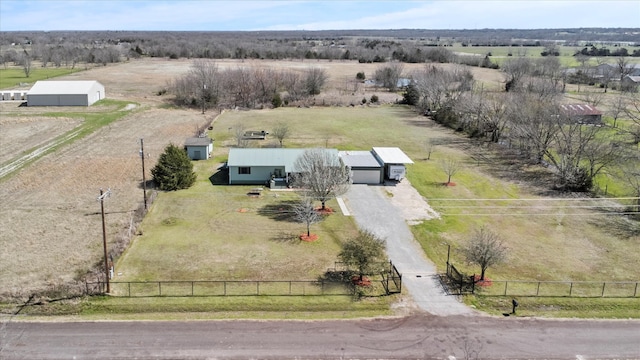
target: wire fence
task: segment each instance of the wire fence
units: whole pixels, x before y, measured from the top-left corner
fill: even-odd
[[[290,296],[313,295],[353,295],[353,287],[344,282],[322,281],[228,281],[140,281],[110,282],[112,296],[131,297],[195,297],[218,296]],[[104,282],[92,282],[87,284],[87,292],[99,293],[104,287]],[[91,291],[94,289],[99,291]]]
[[[359,277],[343,263],[336,262],[333,269],[328,269],[324,278],[317,280],[240,280],[166,281],[110,281],[110,295],[124,297],[195,297],[218,296],[311,296],[354,295],[363,291],[362,286],[356,285],[355,278]],[[370,296],[379,296],[395,294],[402,292],[402,276],[391,262],[380,264],[380,271],[373,274],[367,274],[366,294]],[[106,288],[106,282],[102,281],[85,282],[86,293],[94,295],[103,294]]]
[[[474,293],[479,295],[488,296],[555,297],[597,297],[620,298],[629,298],[640,297],[639,288],[640,282],[635,282],[631,281],[625,282],[580,281],[525,281],[515,280],[501,281],[492,280],[483,283],[481,287],[476,284]]]

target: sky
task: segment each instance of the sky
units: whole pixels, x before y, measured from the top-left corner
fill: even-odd
[[[460,0],[413,1],[406,0],[386,1],[371,0],[365,1],[334,0],[314,1],[281,0],[276,1],[175,0],[171,1],[157,0],[128,1],[124,0],[0,0],[0,31],[40,30],[44,31],[67,30],[139,30],[162,31],[242,31],[275,30],[338,30],[361,29],[521,29],[599,27],[625,27],[640,28],[640,0],[607,1],[557,0],[502,0],[498,1]]]

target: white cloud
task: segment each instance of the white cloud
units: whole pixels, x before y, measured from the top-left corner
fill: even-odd
[[[616,27],[638,27],[640,23],[640,0],[600,1],[549,1],[545,0],[507,1],[228,1],[148,1],[52,1],[0,0],[0,30],[274,30],[371,29],[394,29],[409,28],[432,29],[521,28]]]

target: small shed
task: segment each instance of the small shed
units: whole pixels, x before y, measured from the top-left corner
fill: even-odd
[[[564,113],[567,116],[573,121],[580,123],[591,124],[602,124],[602,112],[593,106],[586,104],[565,104],[561,105],[561,109]]]
[[[193,137],[185,139],[185,149],[188,155],[191,160],[207,160],[210,156],[213,149],[213,140],[208,137]]]
[[[383,182],[383,166],[376,158],[371,151],[340,151],[339,155],[344,165],[348,167],[350,171],[351,182],[354,184],[379,184]]]
[[[396,147],[373,147],[372,153],[379,162],[383,165],[384,171],[384,178],[386,179],[400,181],[406,176],[406,164],[413,164],[413,161],[400,149]]]
[[[27,106],[89,106],[98,101],[105,98],[105,89],[103,85],[97,81],[37,81],[32,88],[28,91],[26,96]]]

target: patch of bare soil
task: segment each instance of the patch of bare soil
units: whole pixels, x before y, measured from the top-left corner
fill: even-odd
[[[96,200],[100,188],[112,190],[112,196],[105,201],[105,206],[108,242],[128,230],[133,213],[143,198],[141,187],[142,174],[139,153],[139,138],[145,138],[145,153],[150,156],[145,162],[147,179],[151,178],[150,170],[168,143],[182,144],[185,138],[193,135],[194,129],[203,124],[203,116],[196,111],[151,109],[135,113],[89,136],[37,161],[3,183],[0,192],[0,287],[3,293],[21,293],[70,280],[102,259],[102,240],[100,206]]]
[[[70,118],[54,118],[39,116],[30,116],[18,117],[2,116],[0,119],[0,164],[5,163],[19,154],[23,152],[46,143],[53,138],[63,134],[81,124],[81,120]]]
[[[385,189],[388,193],[392,204],[399,209],[404,218],[409,225],[416,225],[421,223],[426,220],[434,219],[435,218],[439,219],[440,215],[435,211],[410,183],[408,179],[404,179],[400,182],[395,182],[386,186]]]

